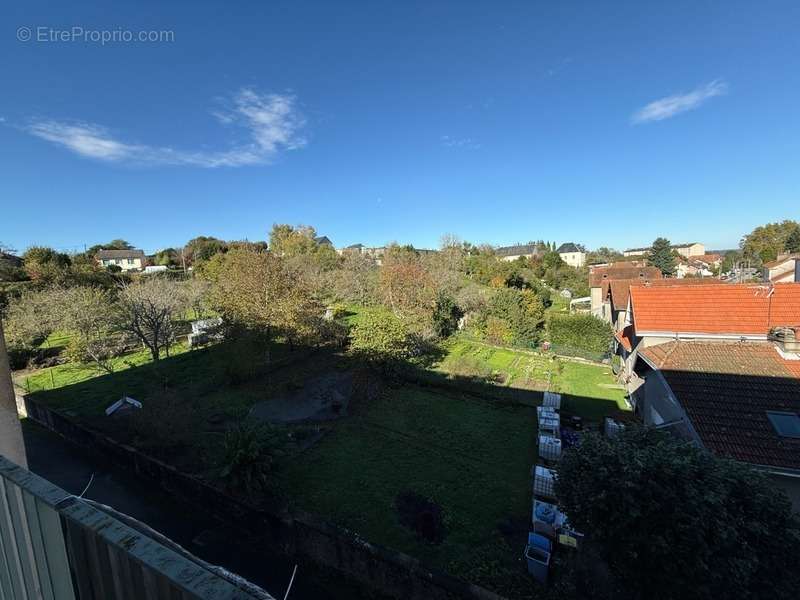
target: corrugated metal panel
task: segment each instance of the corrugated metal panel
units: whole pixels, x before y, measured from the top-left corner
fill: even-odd
[[[100,510],[0,457],[0,600],[147,600],[270,600],[271,596],[259,590],[247,587],[187,554],[179,548],[170,548],[138,529],[140,525],[124,516],[136,529],[115,518],[105,510]]]

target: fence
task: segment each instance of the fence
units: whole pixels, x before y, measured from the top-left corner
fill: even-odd
[[[0,456],[0,600],[156,600],[162,598],[177,600],[273,600],[269,594],[245,581],[200,561],[167,540],[148,533],[143,525],[141,529],[124,523],[110,514],[21,468]]]

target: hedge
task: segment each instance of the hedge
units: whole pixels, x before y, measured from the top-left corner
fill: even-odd
[[[610,324],[591,315],[583,314],[552,314],[548,320],[548,334],[550,342],[555,345],[566,346],[583,350],[594,353],[606,353],[613,338],[613,334]]]

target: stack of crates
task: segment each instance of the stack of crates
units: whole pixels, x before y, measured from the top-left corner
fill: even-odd
[[[538,426],[539,436],[539,457],[545,461],[554,462],[560,460],[561,454],[560,417],[559,411],[561,406],[561,395],[551,392],[545,392],[542,406],[537,407]]]

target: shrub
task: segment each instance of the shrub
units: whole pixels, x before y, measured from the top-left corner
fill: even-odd
[[[510,327],[506,321],[500,318],[494,316],[490,316],[485,320],[484,330],[485,338],[491,343],[499,345],[505,345],[509,344],[513,341],[514,337]]]
[[[584,350],[595,353],[603,353],[607,352],[613,336],[611,326],[606,322],[591,315],[579,314],[570,315],[554,314],[549,317],[548,328],[550,341],[554,344]]]
[[[267,441],[269,437],[266,428],[246,423],[241,423],[226,432],[224,440],[224,456],[220,474],[230,490],[241,491],[247,494],[263,490],[268,485],[268,477],[272,464],[272,458]]]
[[[412,346],[408,328],[400,318],[388,311],[368,311],[359,320],[352,329],[351,336],[351,350],[370,361],[385,364],[397,363],[410,357],[412,352]]]
[[[482,316],[480,328],[490,342],[500,344],[514,344],[524,346],[534,345],[538,340],[544,319],[544,306],[540,298],[531,290],[521,290],[506,288],[498,291],[492,296]]]
[[[452,298],[444,294],[440,293],[437,298],[432,317],[434,331],[437,337],[441,339],[447,338],[456,331],[459,319],[463,314]]]

